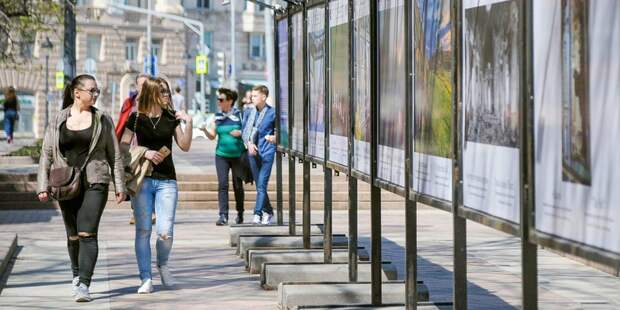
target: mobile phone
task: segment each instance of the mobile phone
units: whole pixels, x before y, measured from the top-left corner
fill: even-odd
[[[164,158],[171,154],[171,150],[168,147],[164,146],[158,151],[158,152],[162,154]]]

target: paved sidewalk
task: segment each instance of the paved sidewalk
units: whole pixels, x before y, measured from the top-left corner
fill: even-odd
[[[228,245],[228,227],[215,227],[216,212],[205,210],[182,210],[178,212],[171,266],[180,284],[177,290],[171,291],[162,290],[158,274],[154,269],[155,294],[138,296],[135,292],[139,281],[133,248],[133,226],[127,225],[128,211],[110,204],[104,214],[100,231],[100,258],[96,269],[92,290],[95,301],[87,305],[73,303],[70,294],[70,273],[62,220],[57,210],[19,211],[0,211],[0,232],[18,232],[21,247],[6,286],[0,295],[0,309],[184,309],[276,309],[276,292],[259,289],[258,277],[246,274],[242,262]],[[520,304],[520,247],[517,239],[468,221],[468,265],[470,309],[518,309]],[[540,309],[620,309],[620,279],[541,249],[540,254]],[[433,302],[451,300],[452,243],[449,214],[435,209],[421,208],[418,214],[419,271],[421,279],[429,286]],[[404,210],[385,210],[383,214],[383,259],[396,262],[401,280],[404,276]],[[359,217],[360,243],[369,248],[369,211],[362,210]],[[335,211],[334,233],[347,233],[347,211]],[[313,212],[313,223],[322,223],[322,212]]]

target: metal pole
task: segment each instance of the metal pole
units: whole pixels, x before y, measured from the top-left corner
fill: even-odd
[[[46,54],[45,57],[46,74],[45,77],[45,124],[45,128],[47,128],[49,121],[49,70],[49,54]]]
[[[350,91],[349,100],[349,120],[350,118],[348,137],[348,217],[349,225],[348,229],[349,235],[348,250],[349,272],[349,281],[353,282],[357,282],[358,268],[358,254],[357,250],[358,238],[358,228],[357,181],[352,175],[354,156],[355,111],[355,91]],[[349,57],[349,89],[353,90],[354,72],[354,59],[355,53],[353,20],[354,4],[354,0],[348,0],[349,5],[348,9],[349,33],[349,49],[351,57]]]
[[[303,122],[304,126],[303,131],[303,144],[304,156],[308,156],[308,146],[309,102],[308,64],[307,41],[307,12],[305,4],[303,4],[303,31],[302,35],[303,39],[303,79],[304,83],[303,92],[304,105]],[[310,194],[310,162],[308,158],[304,158],[303,167],[303,245],[305,249],[310,249],[310,225],[311,217]]]
[[[453,69],[453,79],[452,83],[453,89],[452,144],[453,162],[453,188],[452,199],[453,235],[453,263],[454,267],[453,274],[453,304],[455,310],[467,310],[467,278],[466,227],[466,220],[458,215],[458,210],[462,202],[462,156],[461,151],[462,141],[460,123],[462,91],[461,66],[462,62],[462,24],[461,20],[462,12],[461,1],[453,1],[451,10],[453,37],[452,45],[454,54]]]
[[[235,35],[236,27],[235,0],[231,0],[230,3],[230,22],[231,54],[230,60],[231,70],[230,79],[231,83],[231,87],[236,87],[235,81],[236,79],[236,60],[235,62],[236,56],[236,40]]]
[[[380,305],[382,302],[382,276],[381,261],[382,257],[381,252],[381,189],[374,184],[377,177],[378,121],[379,117],[378,113],[379,109],[378,96],[378,66],[379,62],[378,45],[378,12],[377,1],[370,1],[370,46],[371,64],[370,68],[371,76],[370,84],[371,116],[371,175],[371,250],[372,254],[371,263],[371,301],[373,305]]]
[[[533,151],[533,114],[528,111],[534,106],[533,77],[533,45],[533,9],[532,0],[522,2],[522,31],[523,37],[522,48],[522,57],[524,64],[520,66],[521,70],[521,100],[520,123],[521,128],[520,149],[520,169],[521,175],[520,180],[521,210],[520,219],[521,223],[522,287],[522,301],[523,309],[537,309],[538,303],[538,296],[537,287],[538,283],[537,264],[537,245],[529,242],[529,231],[532,223],[531,216],[534,205],[534,180],[532,163],[534,158]]]
[[[296,183],[295,158],[291,155],[289,158],[288,166],[289,172],[289,235],[296,235]],[[293,28],[291,24],[292,20],[290,8],[287,8],[288,32],[288,39],[289,43],[288,50],[288,72],[289,80],[288,82],[289,98],[295,99],[294,94],[294,72],[293,68],[294,62],[292,56],[293,44],[292,37],[293,39],[292,30]],[[292,149],[293,126],[294,122],[294,105],[293,100],[289,99],[288,102],[288,115],[289,149]]]
[[[283,153],[278,151],[276,154],[276,201],[277,225],[283,225],[283,183],[282,161]],[[276,133],[277,145],[281,145],[281,133],[282,133],[280,120],[281,114],[281,106],[283,103],[280,99],[280,82],[281,78],[280,73],[280,61],[279,52],[273,55],[278,59],[273,63],[275,68],[273,72],[275,77],[275,82],[273,83],[276,94],[274,98],[277,104],[275,105],[276,111]],[[276,35],[273,41],[274,49],[279,51],[279,40],[279,35]],[[273,15],[274,20],[273,24],[277,26],[277,22],[275,21],[276,15]],[[274,27],[273,32],[277,29],[279,30],[279,27]]]
[[[405,63],[406,67],[406,131],[405,135],[406,139],[405,148],[405,192],[406,250],[406,292],[405,297],[406,309],[410,310],[417,309],[417,198],[415,195],[411,196],[411,192],[413,169],[413,143],[412,127],[413,119],[412,115],[413,111],[413,91],[412,87],[413,83],[413,35],[412,31],[413,27],[413,18],[412,13],[413,5],[411,1],[405,1],[405,36],[406,44],[405,51],[406,59]]]
[[[64,32],[64,36],[63,69],[64,73],[65,81],[70,81],[75,77],[76,71],[76,57],[75,53],[76,39],[76,24],[75,15],[73,9],[76,5],[76,0],[65,0]]]
[[[330,114],[329,110],[331,105],[329,91],[331,83],[331,68],[329,51],[330,49],[330,36],[329,17],[330,13],[329,6],[330,1],[325,1],[324,28],[324,76],[326,77],[324,85],[324,100],[325,104],[323,109],[324,115],[324,158],[326,162],[329,157],[329,145],[330,123]],[[332,169],[328,168],[326,163],[324,166],[324,236],[324,263],[328,264],[332,262],[332,241],[333,237],[332,222]]]
[[[275,81],[275,74],[269,74],[269,72],[275,68],[275,47],[274,43],[276,40],[274,39],[275,27],[274,29],[275,21],[275,14],[272,15],[272,9],[264,9],[264,23],[265,31],[266,51],[267,71],[268,80],[267,78],[268,85],[267,85],[270,90],[274,89]],[[273,1],[269,1],[270,5]]]
[[[153,64],[152,41],[152,28],[151,24],[152,18],[152,0],[147,0],[147,11],[148,9],[147,16],[146,42],[147,58],[147,74],[153,75]]]

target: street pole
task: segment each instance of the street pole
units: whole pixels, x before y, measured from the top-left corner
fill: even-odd
[[[46,70],[45,87],[45,116],[45,127],[47,128],[49,121],[49,54],[46,54],[45,57]]]
[[[153,63],[152,44],[151,46],[152,40],[152,30],[151,25],[152,15],[151,10],[152,12],[152,0],[148,0],[147,3],[147,25],[146,42],[147,60],[147,74],[152,75],[153,73]]]
[[[235,32],[236,28],[235,11],[235,0],[230,0],[230,12],[231,18],[230,16],[231,25],[230,29],[231,47],[231,54],[230,59],[231,71],[229,79],[231,89],[236,87],[235,79],[236,81],[236,60],[235,62],[236,54],[236,48],[235,41],[236,43]]]

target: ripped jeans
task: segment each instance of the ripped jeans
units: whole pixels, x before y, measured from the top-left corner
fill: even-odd
[[[177,181],[170,179],[164,180],[148,178],[145,178],[139,193],[131,199],[135,220],[136,235],[135,238],[135,251],[141,280],[152,279],[151,266],[151,252],[150,241],[152,230],[152,214],[155,210],[156,216],[156,227],[157,239],[156,243],[157,257],[157,265],[162,266],[167,265],[168,259],[172,248],[174,223],[178,197]]]

